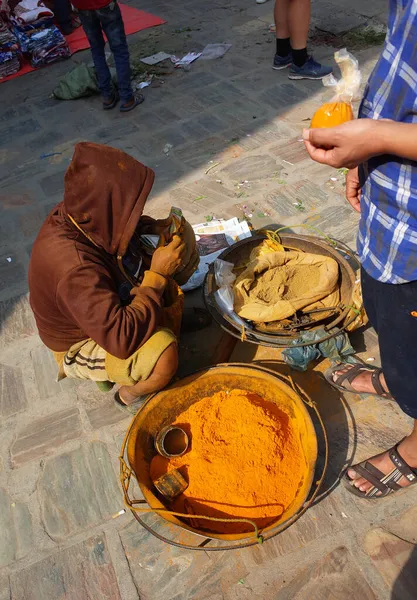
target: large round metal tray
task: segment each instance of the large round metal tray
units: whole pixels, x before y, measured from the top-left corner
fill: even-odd
[[[232,534],[221,534],[208,531],[209,521],[206,528],[200,530],[191,525],[188,519],[180,518],[167,510],[163,500],[154,486],[150,476],[150,464],[156,453],[154,443],[155,437],[162,428],[173,423],[179,414],[194,403],[221,390],[234,389],[243,389],[257,394],[266,400],[275,404],[286,413],[293,423],[294,429],[298,434],[306,465],[305,476],[300,485],[294,500],[281,516],[262,531],[266,537],[292,521],[303,507],[309,494],[313,481],[318,450],[316,432],[311,418],[301,397],[282,375],[256,365],[234,364],[227,364],[212,367],[189,376],[171,385],[150,397],[134,418],[124,442],[121,454],[123,457],[126,444],[129,466],[135,475],[146,503],[164,519],[170,523],[204,537],[226,541],[236,541],[254,538],[252,533]],[[125,472],[122,468],[122,480]],[[135,515],[142,524],[141,518]]]
[[[325,322],[318,322],[308,327],[309,330],[325,326],[326,336],[323,340],[334,336],[347,324],[347,316],[351,309],[353,292],[356,276],[354,269],[347,259],[349,250],[342,244],[338,242],[334,245],[313,236],[304,236],[296,234],[284,234],[280,236],[283,244],[311,253],[331,257],[339,263],[339,272],[341,299],[338,312]],[[237,325],[230,316],[223,312],[216,302],[215,293],[218,288],[215,281],[213,264],[211,265],[205,280],[203,290],[205,302],[207,309],[218,324],[234,337],[256,344],[272,347],[284,347],[295,346],[293,345],[304,329],[300,328],[295,332],[270,332],[256,330],[248,324],[242,337],[242,328]],[[249,256],[253,249],[264,241],[265,235],[255,235],[231,246],[222,252],[219,258],[237,265],[249,260]],[[300,346],[308,344],[299,343]]]

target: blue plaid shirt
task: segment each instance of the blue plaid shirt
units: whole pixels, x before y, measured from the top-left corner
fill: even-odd
[[[360,178],[362,186],[361,213],[358,241],[358,251],[364,268],[370,276],[382,282],[397,284],[417,280],[417,163],[396,157],[386,155],[373,158],[360,167]],[[378,119],[386,118],[405,123],[417,123],[417,0],[390,0],[390,9],[387,38],[381,56],[367,84],[358,117]]]

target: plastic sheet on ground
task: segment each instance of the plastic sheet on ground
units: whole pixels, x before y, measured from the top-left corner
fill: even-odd
[[[285,362],[292,368],[299,371],[306,371],[310,362],[323,357],[329,358],[334,363],[350,362],[349,357],[356,353],[350,343],[348,335],[342,331],[334,337],[320,343],[316,343],[330,334],[322,327],[314,330],[305,332],[292,342],[293,345],[304,343],[312,343],[308,345],[300,347],[292,347],[285,349],[282,353]]]
[[[233,44],[218,43],[220,44],[207,44],[203,50],[199,59],[200,60],[212,60],[217,59],[222,57],[229,51]]]

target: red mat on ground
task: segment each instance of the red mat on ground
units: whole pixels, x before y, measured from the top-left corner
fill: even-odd
[[[148,28],[163,24],[165,21],[160,18],[141,10],[119,3],[125,27],[126,36]],[[68,43],[72,54],[90,47],[89,43],[82,27],[78,27],[73,33],[65,37]],[[16,73],[0,80],[1,83],[39,69],[34,69],[25,59],[22,68]]]

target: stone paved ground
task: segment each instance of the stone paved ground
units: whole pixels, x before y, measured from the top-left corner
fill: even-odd
[[[54,382],[55,370],[52,358],[39,341],[28,305],[26,275],[32,242],[49,209],[62,198],[64,172],[69,163],[75,141],[90,140],[118,146],[156,169],[157,181],[149,207],[153,215],[166,215],[172,203],[180,205],[193,223],[210,216],[249,216],[255,225],[309,223],[354,245],[356,218],[343,202],[342,174],[310,162],[298,138],[323,96],[323,88],[315,82],[290,82],[284,73],[270,70],[275,41],[267,28],[272,19],[272,2],[256,7],[253,0],[211,1],[209,5],[199,0],[147,0],[139,6],[167,19],[168,25],[130,37],[133,57],[161,50],[179,53],[213,42],[232,42],[233,48],[222,61],[193,64],[191,70],[166,76],[164,84],[147,90],[144,106],[128,115],[101,112],[97,97],[62,104],[49,98],[52,88],[71,65],[65,62],[0,86],[0,231],[0,416],[0,600],[81,600],[266,599],[410,600],[415,597],[417,556],[416,489],[372,505],[355,499],[337,484],[337,476],[348,461],[361,459],[401,438],[410,424],[393,403],[349,396],[344,399],[322,382],[322,365],[297,379],[318,402],[329,431],[331,464],[320,501],[286,532],[262,546],[235,552],[187,552],[163,544],[139,527],[130,514],[112,518],[123,506],[117,475],[119,449],[129,421],[113,408],[110,395],[100,394],[89,383]],[[385,1],[314,0],[313,9],[314,39],[342,45],[345,30],[384,22]],[[209,339],[185,338],[181,349],[188,368],[208,363],[207,343],[214,348],[221,334],[214,326]],[[237,346],[233,359],[269,361],[277,357],[268,350]],[[365,39],[356,52],[367,75],[379,50]],[[375,337],[370,331],[354,340],[367,356],[379,357]],[[331,60],[333,47],[319,45],[314,51],[320,59]],[[177,539],[179,532],[169,529],[157,518],[155,528]],[[90,61],[88,52],[74,56],[71,62]],[[162,151],[167,143],[173,146],[168,155]],[[60,154],[47,158],[40,157],[53,151]]]

